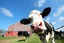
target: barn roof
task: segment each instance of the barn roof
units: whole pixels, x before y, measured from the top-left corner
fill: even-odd
[[[29,25],[24,25],[19,22],[16,23],[9,26],[8,31],[31,31],[31,29]]]

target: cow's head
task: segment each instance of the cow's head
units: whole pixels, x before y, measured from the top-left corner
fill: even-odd
[[[32,28],[38,29],[36,28],[42,28],[43,22],[44,22],[43,19],[45,17],[50,13],[51,9],[52,8],[48,7],[44,9],[42,13],[41,12],[37,10],[33,10],[31,11],[29,16],[28,19],[25,18],[20,21],[21,23],[26,24],[32,23]]]

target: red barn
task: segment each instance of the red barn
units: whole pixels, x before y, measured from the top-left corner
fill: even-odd
[[[5,37],[12,36],[18,36],[22,34],[22,31],[26,31],[30,33],[31,34],[32,33],[31,30],[30,26],[21,24],[22,23],[18,22],[17,23],[10,26],[9,26],[8,30],[5,35]]]

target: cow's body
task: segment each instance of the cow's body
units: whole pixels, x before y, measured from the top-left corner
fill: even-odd
[[[49,8],[44,9],[43,13],[41,13],[41,12],[37,10],[33,10],[31,11],[29,16],[28,19],[22,19],[20,22],[24,24],[27,24],[32,23],[31,26],[31,28],[33,31],[35,33],[39,36],[41,41],[45,43],[44,39],[45,41],[45,38],[47,43],[49,42],[49,38],[51,37],[52,39],[52,43],[56,43],[54,41],[54,27],[50,24],[43,20],[44,17],[48,15],[51,9],[52,8],[47,7]]]

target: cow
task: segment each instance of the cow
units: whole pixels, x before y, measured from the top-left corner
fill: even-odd
[[[47,22],[42,19],[47,16],[48,16],[51,10],[51,7],[48,7],[44,9],[43,12],[41,12],[38,10],[32,10],[29,15],[28,18],[24,18],[19,22],[25,25],[28,24],[32,23],[31,24],[31,28],[33,32],[37,34],[42,42],[42,43],[46,43],[47,42],[48,43],[50,38],[52,39],[52,43],[55,43],[54,38],[54,28],[52,24]],[[46,41],[45,42],[45,40],[46,40]]]

